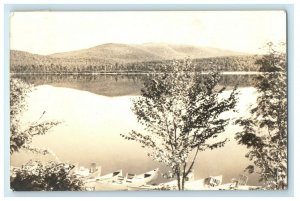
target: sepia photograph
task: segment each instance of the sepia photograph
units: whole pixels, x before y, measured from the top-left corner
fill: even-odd
[[[9,18],[9,38],[10,150],[10,191],[212,191],[226,190],[259,191],[288,190],[288,154],[287,43],[287,16],[284,10],[218,11],[43,11],[11,12]]]

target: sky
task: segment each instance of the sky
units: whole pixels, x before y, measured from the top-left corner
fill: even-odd
[[[118,43],[133,44],[156,43],[188,44],[203,47],[212,47],[231,50],[248,53],[259,53],[266,43],[270,41],[277,43],[286,41],[286,17],[285,12],[281,11],[119,11],[85,12],[59,12],[39,11],[37,12],[17,12],[11,13],[10,22],[10,49],[26,51],[37,54],[45,55],[59,52],[63,52],[88,48],[107,43]]]

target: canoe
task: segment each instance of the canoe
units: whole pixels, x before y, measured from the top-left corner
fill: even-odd
[[[76,168],[73,168],[75,169],[71,171],[77,176],[82,178],[89,179],[97,177],[101,175],[101,166],[96,167],[92,170],[91,168],[87,168],[83,167],[84,166],[78,167],[76,164]]]
[[[204,179],[204,186],[209,188],[221,185],[222,184],[223,176],[221,175],[217,176],[211,176]]]
[[[130,182],[129,180],[130,185],[127,186],[130,186],[135,187],[145,185],[150,182],[154,180],[158,177],[158,171],[159,169],[157,168],[153,170],[145,173],[143,174],[138,175],[132,178]]]
[[[218,175],[220,176],[211,176],[207,178],[203,179],[188,181],[185,182],[185,190],[214,190],[214,187],[218,188],[216,187],[222,184],[222,175]],[[159,184],[158,187],[161,188],[166,188],[172,190],[176,190],[177,188],[177,180],[172,180],[172,181],[164,183]]]
[[[158,168],[139,175],[127,174],[126,177],[122,177],[120,174],[116,179],[112,180],[100,180],[86,183],[86,187],[92,188],[96,191],[109,191],[124,190],[128,190],[129,187],[138,187],[144,185],[145,185],[150,182],[157,178],[158,174]]]
[[[135,187],[131,186],[131,188],[129,185],[128,190],[131,191],[146,191],[155,190],[159,190],[160,186],[156,185],[146,185],[148,184],[140,186],[139,187]]]
[[[225,183],[227,184],[223,184],[219,186],[216,186],[208,190],[261,190],[261,186],[256,186],[242,185],[238,185],[237,187],[235,183]]]
[[[101,176],[97,176],[97,177],[85,180],[84,183],[100,182],[107,182],[116,181],[118,177],[122,176],[122,170],[119,170],[114,172]]]

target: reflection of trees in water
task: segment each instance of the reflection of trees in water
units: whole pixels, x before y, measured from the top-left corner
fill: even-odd
[[[141,82],[142,78],[142,75],[115,75],[103,74],[99,75],[85,74],[78,74],[66,75],[60,74],[62,75],[48,74],[14,74],[10,76],[13,78],[18,78],[28,83],[36,85],[53,84],[71,82],[113,82],[111,81],[118,82],[124,82],[137,83]]]
[[[115,82],[121,82],[124,84],[128,83],[129,84],[136,84],[141,86],[144,79],[146,75],[136,74],[131,75],[125,74],[114,75],[110,74],[93,75],[89,74],[78,74],[66,75],[36,74],[13,74],[11,77],[19,78],[28,83],[36,85],[53,84],[65,83],[84,82],[108,83]],[[227,75],[221,75],[220,85],[230,86],[234,86],[236,85],[240,87],[254,86],[254,78],[257,76],[252,74],[250,75],[231,75],[225,74]],[[201,76],[206,76],[205,74]]]

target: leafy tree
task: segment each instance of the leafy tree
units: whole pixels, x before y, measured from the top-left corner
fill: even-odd
[[[65,163],[50,162],[46,164],[38,161],[31,161],[20,168],[12,169],[11,176],[11,188],[16,191],[32,191],[43,190],[49,191],[82,190],[82,183],[71,171],[75,166]],[[10,153],[12,154],[21,150],[22,149],[28,150],[32,152],[46,154],[51,153],[47,150],[36,148],[31,145],[32,139],[35,135],[43,135],[47,133],[49,129],[50,129],[60,123],[59,122],[47,121],[43,122],[39,122],[42,116],[40,117],[38,121],[32,123],[27,127],[23,128],[20,121],[23,113],[27,108],[26,100],[28,93],[32,90],[31,86],[18,79],[10,79],[10,121],[11,119]]]
[[[24,82],[19,79],[11,79],[10,82],[10,152],[11,154],[22,149],[26,149],[34,152],[45,153],[49,151],[36,148],[31,145],[32,139],[35,135],[43,135],[49,131],[53,127],[59,124],[59,122],[54,121],[50,121],[38,122],[41,118],[37,121],[32,123],[28,126],[24,128],[24,126],[22,127],[20,120],[21,120],[23,112],[27,109],[27,105],[26,100],[28,93],[32,91],[32,86],[31,86]]]
[[[212,138],[217,138],[220,133],[222,133],[229,120],[221,117],[220,115],[227,111],[234,109],[237,100],[236,97],[237,93],[234,88],[228,97],[222,98],[222,93],[226,87],[218,87],[218,82],[221,76],[216,72],[212,72],[208,75],[203,76],[195,72],[195,67],[188,58],[187,60],[181,61],[175,61],[168,65],[163,66],[165,70],[163,74],[148,75],[144,82],[141,97],[133,100],[133,111],[137,117],[139,123],[144,126],[146,132],[142,133],[133,130],[127,135],[120,134],[126,139],[136,141],[149,151],[148,155],[157,161],[164,163],[171,168],[177,179],[178,190],[184,190],[184,185],[187,175],[192,171],[198,152],[225,146],[224,145],[227,140],[212,140]]]
[[[240,144],[246,145],[251,150],[247,153],[246,157],[253,161],[255,166],[250,165],[246,168],[250,173],[257,172],[260,176],[260,181],[264,182],[266,189],[287,189],[287,142],[288,138],[287,133],[287,81],[286,54],[283,52],[278,50],[272,43],[267,43],[268,53],[256,61],[259,66],[260,64],[260,71],[262,74],[258,76],[256,86],[258,93],[257,103],[251,109],[251,117],[237,120],[237,123],[243,127],[243,131],[236,133],[236,138]]]
[[[24,165],[20,168],[13,170],[11,181],[11,189],[15,191],[76,191],[83,190],[83,185],[82,181],[73,174],[72,169],[76,166],[65,163],[49,162],[45,164],[39,161],[30,161]]]

